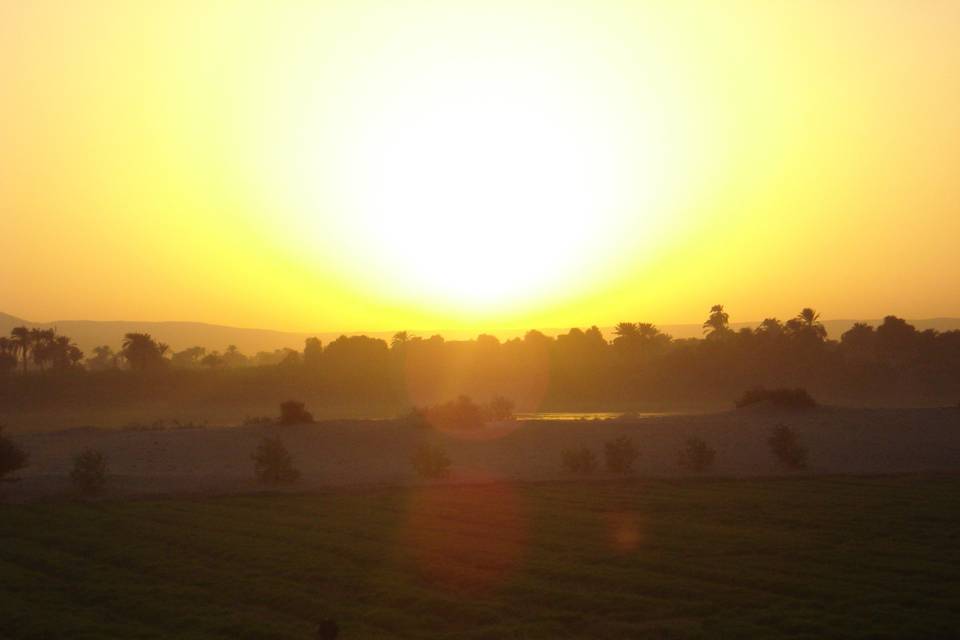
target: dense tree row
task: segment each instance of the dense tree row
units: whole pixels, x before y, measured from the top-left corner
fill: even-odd
[[[434,404],[465,394],[484,401],[500,395],[512,399],[519,409],[610,410],[729,402],[751,386],[804,387],[826,402],[925,403],[957,402],[960,397],[960,331],[919,331],[902,319],[889,315],[878,328],[858,323],[836,340],[829,340],[817,312],[806,308],[789,321],[767,318],[754,329],[730,330],[728,313],[717,304],[704,323],[703,339],[673,339],[648,323],[620,323],[609,342],[598,328],[574,329],[553,338],[532,330],[523,337],[504,341],[485,334],[468,341],[446,341],[440,336],[422,338],[400,331],[390,342],[365,336],[343,336],[325,346],[311,337],[302,351],[284,350],[247,357],[231,346],[222,353],[195,347],[175,353],[145,334],[126,334],[119,354],[100,346],[86,361],[86,373],[78,372],[81,355],[67,337],[20,327],[0,343],[0,370],[8,373],[0,387],[0,403],[10,404],[17,392],[56,397],[53,383],[22,380],[49,376],[14,376],[12,372],[70,371],[57,385],[74,388],[73,397],[108,395],[121,400],[153,393],[203,400],[205,393],[223,400],[259,398],[273,400],[289,391],[341,405],[351,403],[398,407]],[[87,378],[86,382],[68,382],[63,379]]]
[[[54,329],[29,329],[25,327],[16,327],[11,332],[10,337],[0,337],[0,374],[16,369],[19,362],[25,374],[31,366],[42,372],[47,369],[62,370],[77,368],[84,357],[82,352],[67,336],[57,335]]]

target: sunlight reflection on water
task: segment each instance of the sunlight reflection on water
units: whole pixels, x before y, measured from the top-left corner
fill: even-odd
[[[552,412],[535,412],[531,413],[519,413],[515,414],[515,419],[523,421],[562,421],[595,420],[634,419],[650,418],[671,415],[667,412]]]

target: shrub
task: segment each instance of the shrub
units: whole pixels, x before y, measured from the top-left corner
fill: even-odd
[[[704,472],[712,466],[715,458],[716,452],[702,439],[695,437],[690,437],[686,441],[678,456],[678,464],[684,471],[699,473]]]
[[[639,451],[630,438],[626,436],[621,436],[616,439],[605,444],[605,458],[607,470],[614,473],[626,474],[631,472],[634,464],[640,456]]]
[[[502,396],[496,396],[485,407],[487,416],[492,420],[499,421],[511,420],[514,416],[514,403],[510,400]]]
[[[431,427],[431,426],[428,416],[428,410],[424,408],[419,408],[415,407],[406,413],[399,416],[398,420],[401,424],[418,429],[426,429]]]
[[[768,440],[769,446],[773,454],[784,467],[791,470],[800,470],[807,468],[807,449],[801,445],[797,436],[791,428],[782,424],[775,426]]]
[[[311,413],[305,410],[305,404],[301,402],[289,400],[280,404],[281,415],[279,423],[283,425],[293,425],[313,422],[313,417]]]
[[[418,475],[423,478],[434,479],[444,478],[448,476],[450,472],[451,461],[441,446],[437,445],[431,445],[426,443],[419,446],[415,451],[411,457],[411,464]]]
[[[203,429],[207,428],[206,422],[202,422],[186,421],[174,420],[172,428],[178,430],[184,430]]]
[[[442,404],[435,405],[424,410],[426,420],[432,426],[444,430],[469,430],[483,428],[485,421],[484,409],[466,396],[461,395],[456,400]]]
[[[0,480],[3,480],[7,474],[14,472],[26,466],[29,458],[27,453],[9,438],[3,435],[4,426],[0,424]]]
[[[747,391],[735,403],[736,408],[744,408],[752,405],[763,404],[785,409],[797,410],[815,408],[817,404],[807,391],[801,388],[792,389],[782,388],[768,390],[762,387],[758,387]]]
[[[593,451],[584,446],[579,448],[565,449],[562,453],[562,465],[565,471],[575,474],[582,475],[586,475],[594,473],[597,468],[597,458]]]
[[[75,486],[83,493],[93,495],[101,492],[106,482],[107,464],[105,456],[99,451],[91,449],[86,449],[74,458],[74,464],[70,476]]]
[[[300,478],[300,472],[294,468],[292,457],[279,437],[265,437],[261,441],[252,457],[255,463],[255,473],[257,478],[261,483],[271,485],[287,484],[294,482]]]

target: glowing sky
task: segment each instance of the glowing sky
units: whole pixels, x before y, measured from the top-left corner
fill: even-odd
[[[725,303],[735,321],[789,315],[810,304],[829,318],[960,316],[960,1],[723,2],[483,1],[472,2],[50,1],[0,3],[0,310],[32,319],[183,319],[284,329],[339,330],[600,325],[621,321],[696,322],[714,302]]]

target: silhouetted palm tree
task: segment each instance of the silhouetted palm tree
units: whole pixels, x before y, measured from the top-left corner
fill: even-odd
[[[149,334],[143,333],[127,333],[122,343],[121,355],[125,358],[132,369],[137,370],[144,370],[162,363],[162,357],[169,347],[165,344],[155,342]]]
[[[776,336],[783,333],[783,325],[777,318],[765,318],[760,324],[754,332],[759,335]]]
[[[641,338],[648,340],[656,338],[658,336],[662,335],[660,330],[652,323],[637,323],[636,326],[637,335]]]
[[[401,347],[408,343],[411,338],[410,334],[406,331],[399,331],[392,336],[391,343],[391,348],[396,348]]]
[[[724,310],[724,306],[719,304],[711,307],[709,318],[703,324],[703,330],[706,335],[717,335],[722,334],[728,331],[729,320],[729,316]]]
[[[43,371],[46,363],[51,362],[53,355],[54,345],[56,334],[54,329],[30,329],[32,345],[31,350],[34,363]]]
[[[0,337],[0,376],[11,370],[15,369],[17,365],[16,346],[13,340],[4,337]]]
[[[820,314],[811,308],[803,308],[799,314],[790,322],[788,322],[788,326],[798,333],[808,333],[815,336],[821,340],[825,338],[827,334],[826,329],[820,321]]]
[[[76,367],[83,358],[83,353],[72,341],[69,337],[61,335],[55,337],[50,347],[50,361],[53,368],[61,370],[66,370]]]
[[[19,354],[22,361],[23,373],[27,374],[27,364],[32,346],[33,338],[30,330],[24,326],[12,328],[11,334],[11,338],[15,345],[16,352]]]
[[[637,324],[629,322],[622,322],[617,324],[614,330],[614,334],[620,338],[630,339],[637,336],[639,332]]]
[[[811,308],[803,308],[797,317],[805,326],[812,327],[819,325],[822,326],[822,323],[819,323],[820,313]]]

